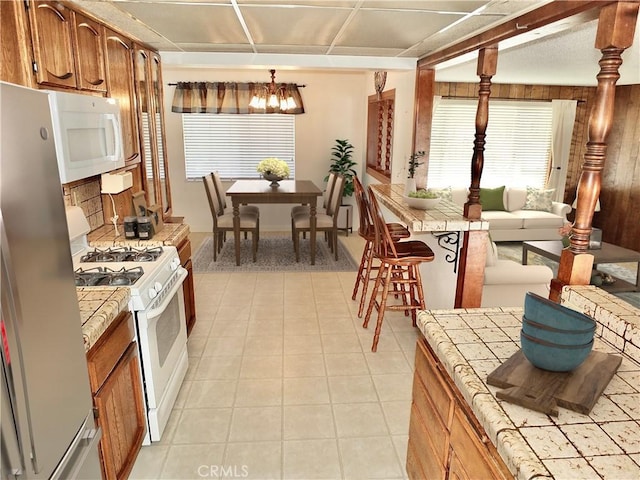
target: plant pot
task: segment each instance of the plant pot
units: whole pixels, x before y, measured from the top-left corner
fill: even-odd
[[[407,195],[412,192],[416,192],[416,182],[414,178],[407,178],[405,185],[405,195]]]

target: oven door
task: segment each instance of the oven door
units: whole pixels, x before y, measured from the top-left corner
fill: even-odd
[[[186,324],[182,285],[188,272],[180,267],[172,279],[173,284],[167,287],[167,293],[161,292],[154,302],[145,310],[136,312],[136,321],[141,354],[143,376],[147,403],[147,409],[151,441],[159,441],[165,427],[186,373],[188,364]]]

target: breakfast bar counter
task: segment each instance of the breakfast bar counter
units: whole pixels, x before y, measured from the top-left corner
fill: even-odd
[[[487,384],[487,376],[518,350],[522,308],[494,308],[460,309],[419,312],[418,326],[428,346],[418,346],[416,357],[416,379],[420,378],[419,370],[424,370],[424,358],[429,357],[433,360],[427,370],[439,373],[449,384],[463,410],[470,412],[471,423],[479,424],[477,445],[485,444],[487,451],[493,451],[498,461],[487,464],[500,473],[500,466],[508,468],[507,475],[491,474],[497,478],[509,478],[509,474],[518,479],[546,478],[565,479],[640,479],[640,310],[596,287],[576,287],[565,287],[562,303],[589,314],[597,320],[597,326],[594,350],[618,355],[623,359],[620,367],[587,416],[561,407],[557,418],[498,399],[496,393],[499,389]],[[456,453],[456,433],[452,430],[450,436],[451,450],[443,448],[441,435],[447,428],[447,421],[454,424],[456,415],[437,412],[445,416],[442,420],[423,422],[436,424],[434,437],[432,454],[411,446],[420,440],[420,430],[415,429],[417,404],[433,404],[438,403],[437,382],[431,382],[427,394],[416,392],[416,384],[422,385],[415,379],[410,438],[408,469],[411,477],[417,477],[416,472],[444,472],[458,468],[468,468],[479,477],[482,467],[469,460],[470,448],[462,448]],[[443,452],[439,463],[433,463],[439,451]],[[430,396],[437,399],[432,402],[423,398]],[[465,458],[461,465],[457,458]],[[421,357],[426,350],[431,353]]]
[[[394,184],[388,185],[379,184],[370,186],[378,200],[387,222],[398,221],[407,225],[411,232],[412,239],[422,241],[428,245],[434,253],[434,260],[420,265],[426,309],[449,309],[454,308],[461,251],[464,232],[475,230],[488,230],[490,224],[486,221],[470,220],[464,217],[462,208],[452,202],[442,199],[433,209],[422,210],[409,207],[404,199],[404,185]]]

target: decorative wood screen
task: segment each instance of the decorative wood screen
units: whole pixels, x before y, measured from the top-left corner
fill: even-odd
[[[391,179],[392,145],[393,145],[393,126],[395,99],[395,89],[383,92],[380,96],[374,95],[368,97],[367,151],[367,172],[382,182],[389,183]]]

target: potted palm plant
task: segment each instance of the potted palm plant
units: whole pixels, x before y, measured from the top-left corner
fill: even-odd
[[[357,175],[357,173],[353,167],[358,164],[352,160],[353,145],[347,140],[336,139],[336,144],[332,149],[332,159],[329,171],[334,173],[343,175],[345,179],[343,197],[352,196],[354,190],[353,177]],[[327,175],[325,181],[329,180]]]

